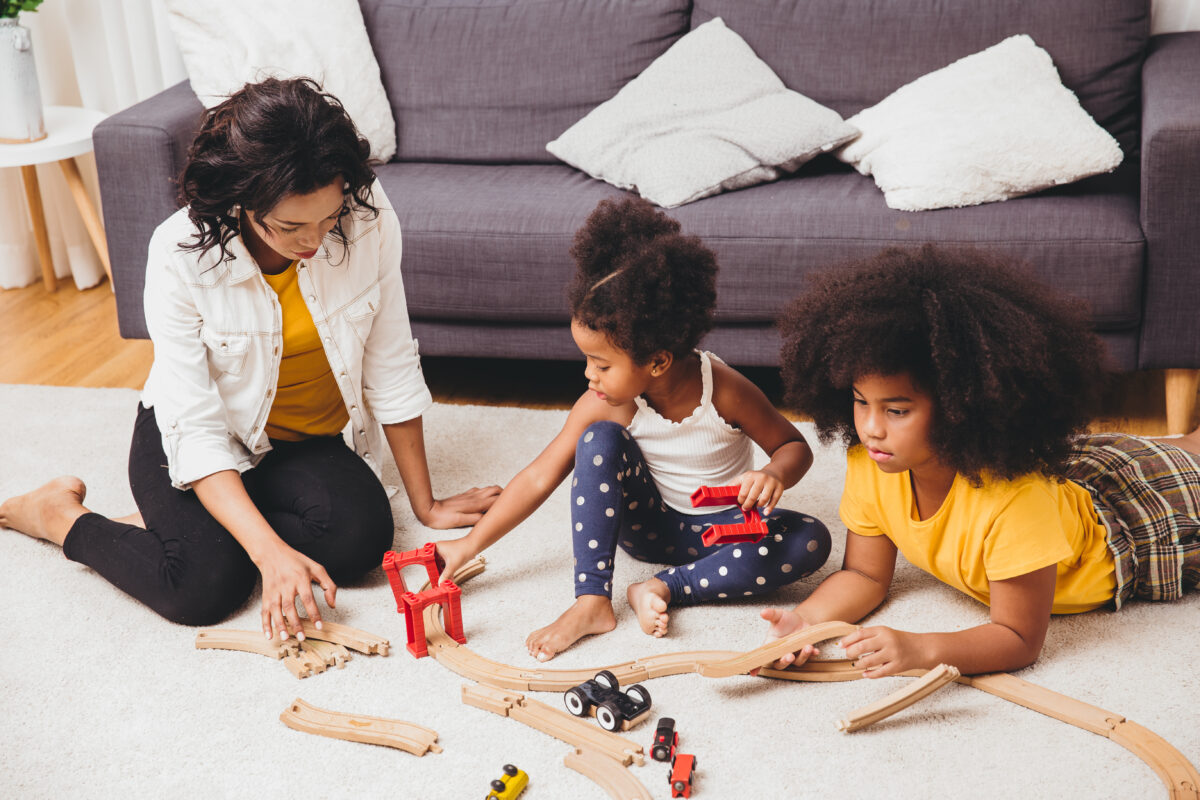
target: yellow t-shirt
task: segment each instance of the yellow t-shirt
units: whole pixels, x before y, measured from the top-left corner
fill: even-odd
[[[1059,483],[1033,474],[1010,481],[985,481],[978,489],[958,475],[938,512],[924,520],[919,520],[909,472],[890,474],[881,471],[860,445],[848,451],[846,483],[838,513],[849,530],[862,535],[887,535],[909,562],[983,603],[990,605],[990,581],[1013,578],[1058,563],[1052,614],[1083,612],[1100,606],[1112,599],[1116,586],[1113,558],[1107,546],[1106,535],[1087,490],[1072,482]]]
[[[282,314],[283,348],[275,397],[267,420],[266,431],[269,437],[287,441],[294,441],[313,436],[337,435],[350,419],[310,313],[302,298],[297,281],[296,261],[281,273],[262,275],[279,297]]]

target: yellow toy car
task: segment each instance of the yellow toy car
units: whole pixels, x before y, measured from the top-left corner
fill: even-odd
[[[485,796],[489,800],[494,798],[498,800],[515,800],[524,790],[528,784],[529,780],[527,773],[510,764],[503,766],[503,777],[491,782],[491,791]]]

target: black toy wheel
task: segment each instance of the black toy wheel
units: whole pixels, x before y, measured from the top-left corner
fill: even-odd
[[[650,694],[646,688],[640,684],[635,684],[625,691],[626,695],[639,704],[644,704],[648,710],[651,705],[651,698]]]
[[[588,715],[590,703],[585,692],[577,687],[567,690],[564,694],[564,703],[568,711],[572,714],[578,717],[583,717]]]
[[[515,766],[510,764],[506,764],[503,768],[503,772],[510,777],[514,777],[518,774],[519,770]]]
[[[506,786],[504,782],[498,779],[492,781],[490,785],[492,789],[496,792],[502,792],[505,790]]]
[[[600,685],[605,688],[614,689],[619,687],[619,683],[615,675],[611,671],[603,670],[596,674],[594,680]]]
[[[624,720],[622,713],[616,703],[611,701],[600,704],[596,710],[596,718],[598,723],[604,730],[612,732],[618,730]]]

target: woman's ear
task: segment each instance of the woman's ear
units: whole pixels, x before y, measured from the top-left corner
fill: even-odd
[[[666,351],[660,351],[652,355],[650,362],[650,372],[651,376],[656,377],[660,376],[668,370],[673,362],[673,355]]]

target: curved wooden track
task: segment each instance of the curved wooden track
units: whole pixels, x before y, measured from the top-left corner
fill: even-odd
[[[567,767],[584,775],[606,791],[612,800],[653,800],[653,796],[637,779],[611,759],[591,751],[578,748],[564,758],[564,762]]]
[[[589,670],[527,670],[482,658],[444,633],[436,606],[425,610],[425,626],[430,654],[453,672],[487,685],[529,691],[562,691],[588,679],[601,669],[611,670],[622,684],[645,681],[651,678],[692,672],[738,670],[743,673],[758,667],[757,676],[802,681],[842,681],[863,679],[861,670],[853,668],[849,659],[822,660],[780,670],[764,666],[790,650],[784,649],[760,662],[759,657],[775,652],[780,644],[808,631],[809,636],[831,632],[821,638],[844,635],[859,626],[842,623],[823,623],[743,654],[731,651],[697,651],[666,654]],[[1184,755],[1158,735],[1120,715],[1062,695],[1005,673],[957,677],[956,681],[1110,739],[1136,755],[1156,772],[1167,788],[1169,800],[1200,800],[1200,772]],[[455,573],[454,582],[459,585],[485,570],[485,561],[478,557]],[[901,673],[912,678],[927,675],[924,669]],[[804,641],[813,644],[822,638]]]
[[[298,698],[280,715],[280,720],[293,729],[313,734],[351,741],[393,747],[420,757],[431,751],[437,753],[442,752],[442,748],[436,744],[438,737],[437,731],[415,724],[399,720],[329,711],[311,705]]]

